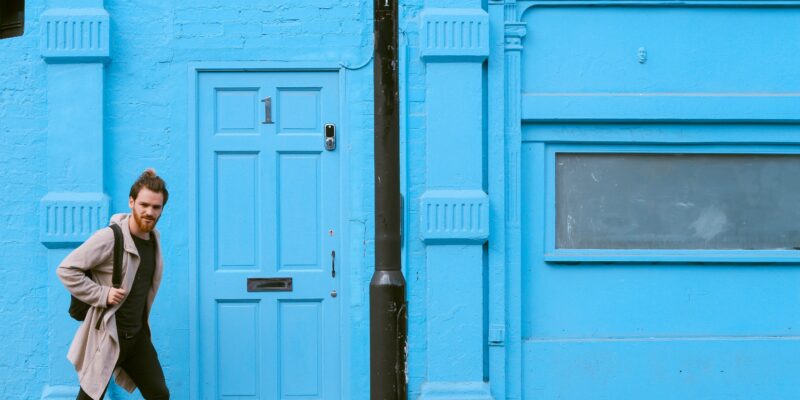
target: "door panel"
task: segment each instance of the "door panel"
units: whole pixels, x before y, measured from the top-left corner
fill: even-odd
[[[279,189],[280,204],[278,213],[279,235],[279,262],[280,270],[298,270],[319,269],[321,266],[319,261],[320,249],[319,237],[313,233],[319,232],[320,194],[318,190],[320,185],[319,178],[320,158],[318,154],[308,153],[293,153],[289,154],[281,154],[278,161]]]
[[[296,396],[318,397],[320,394],[322,370],[322,363],[320,363],[321,343],[320,337],[324,324],[322,320],[322,305],[320,301],[281,301],[279,306],[280,318],[280,331],[281,354],[280,358],[281,384],[281,397]]]
[[[340,291],[338,278],[331,275],[332,253],[338,250],[339,189],[338,152],[324,150],[324,124],[338,124],[338,76],[332,72],[211,72],[200,74],[198,99],[199,153],[199,244],[201,393],[204,399],[340,399],[340,374],[339,307],[337,298],[330,296],[333,290]],[[249,278],[291,278],[291,290],[248,292]]]

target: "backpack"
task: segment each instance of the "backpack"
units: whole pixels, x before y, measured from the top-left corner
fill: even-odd
[[[122,232],[120,227],[115,222],[109,225],[114,234],[113,264],[112,281],[113,288],[120,288],[121,284],[122,242]],[[71,295],[71,299],[69,309],[69,313],[72,318],[79,321],[85,320],[87,312],[91,306]],[[91,279],[92,275],[90,271],[91,270],[83,271],[87,277]],[[102,319],[102,315],[98,322],[98,328]]]

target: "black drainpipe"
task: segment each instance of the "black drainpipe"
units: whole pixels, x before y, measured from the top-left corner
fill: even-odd
[[[399,124],[397,6],[398,0],[374,0],[374,147],[375,189],[375,269],[370,285],[370,400],[406,400],[406,321],[405,282],[401,269],[401,203],[399,173]]]

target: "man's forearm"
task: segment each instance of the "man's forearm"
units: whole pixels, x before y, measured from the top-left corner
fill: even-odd
[[[108,293],[111,287],[103,286],[93,281],[85,275],[84,270],[78,267],[65,266],[63,265],[58,267],[57,274],[62,283],[70,292],[74,296],[78,299],[94,307],[106,307],[107,303]]]

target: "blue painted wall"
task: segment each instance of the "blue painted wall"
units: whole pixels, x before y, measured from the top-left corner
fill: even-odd
[[[791,384],[800,351],[796,330],[800,327],[800,273],[796,249],[714,251],[702,248],[707,242],[687,231],[681,234],[702,250],[621,248],[603,249],[556,249],[554,221],[559,205],[555,198],[556,152],[655,153],[797,153],[797,123],[800,112],[800,52],[784,40],[799,34],[800,4],[753,2],[668,2],[658,6],[642,0],[619,7],[610,2],[560,4],[522,1],[517,12],[527,31],[521,42],[521,161],[521,301],[510,308],[520,311],[522,372],[519,392],[523,398],[596,399],[670,399],[797,398],[800,394]],[[643,198],[650,185],[679,190],[681,179],[669,181],[638,182],[628,198]],[[761,176],[749,184],[792,197],[797,188],[779,187]],[[608,220],[610,238],[632,225]],[[665,201],[645,201],[649,211],[669,208]],[[726,187],[725,178],[719,178],[702,190]],[[577,188],[571,181],[559,181],[561,191]],[[726,177],[741,180],[743,175],[731,167]],[[728,216],[749,211],[722,206]],[[800,214],[790,209],[784,217],[794,221]],[[603,201],[595,197],[577,200],[579,204]],[[612,185],[600,173],[596,185]],[[634,211],[620,214],[636,223]],[[577,217],[575,224],[589,224]],[[687,199],[699,193],[683,193]],[[600,214],[596,222],[612,213]]]
[[[110,17],[110,61],[105,67],[103,97],[103,190],[110,198],[110,213],[127,211],[127,195],[131,182],[145,167],[155,167],[169,185],[171,197],[159,226],[164,237],[166,274],[151,318],[156,342],[174,398],[190,398],[189,319],[188,203],[195,201],[188,194],[189,143],[188,117],[189,63],[209,61],[251,63],[286,61],[314,62],[340,66],[347,100],[344,117],[343,175],[347,180],[343,205],[349,238],[345,241],[350,275],[345,277],[350,287],[343,338],[349,348],[343,359],[348,381],[343,384],[343,398],[366,398],[368,382],[368,283],[373,270],[372,173],[372,2],[330,0],[261,2],[235,1],[172,2],[150,1],[104,3]],[[49,386],[75,385],[65,355],[75,324],[67,318],[63,293],[48,294],[48,284],[57,262],[69,249],[47,250],[39,240],[39,202],[47,193],[47,64],[41,59],[39,18],[47,7],[94,7],[96,2],[51,2],[27,0],[25,36],[0,42],[0,135],[3,145],[0,151],[0,186],[6,194],[0,200],[3,228],[0,232],[0,318],[7,321],[0,329],[0,373],[0,398],[17,399],[41,398]],[[421,1],[409,1],[402,7],[408,37],[414,37],[416,29],[413,21]],[[420,115],[421,84],[415,84],[411,110]],[[129,398],[121,389],[112,387],[112,398]],[[418,386],[421,374],[418,368],[412,374]],[[416,121],[416,137],[421,136],[421,122]],[[48,349],[49,343],[56,343],[58,348]]]
[[[0,281],[0,318],[5,321],[0,330],[0,383],[0,398],[17,399],[38,398],[48,378],[48,361],[47,336],[51,324],[47,316],[47,278],[46,271],[47,250],[39,243],[38,202],[46,193],[46,137],[43,133],[47,126],[46,105],[45,65],[38,54],[38,29],[33,25],[37,14],[42,12],[43,2],[31,2],[26,11],[28,33],[22,37],[0,41],[0,167],[0,188],[3,194],[0,198]]]
[[[624,264],[563,265],[559,253],[546,260],[548,215],[553,209],[544,162],[553,143],[601,148],[609,144],[777,144],[796,147],[798,52],[785,44],[797,38],[797,2],[772,2],[770,7],[741,7],[745,2],[715,2],[720,8],[651,7],[646,0],[629,7],[583,8],[577,3],[489,0],[485,1],[405,0],[400,7],[401,167],[404,207],[403,266],[407,282],[409,346],[408,363],[409,398],[642,398],[659,386],[661,398],[721,398],[795,394],[786,383],[797,366],[797,282],[795,266],[647,264],[653,260],[634,255]],[[102,149],[85,156],[103,176],[95,189],[79,173],[54,162],[52,144],[64,142],[64,150],[88,151],[64,137],[54,141],[48,123],[56,90],[70,86],[53,74],[87,66],[47,64],[41,59],[40,18],[48,7],[98,7],[100,0],[28,0],[25,36],[0,42],[0,286],[0,370],[0,399],[61,399],[76,381],[64,354],[77,324],[66,317],[66,293],[52,275],[56,264],[70,249],[44,247],[40,235],[40,201],[53,190],[101,191],[110,197],[109,213],[127,211],[128,186],[145,167],[154,167],[168,181],[171,196],[160,225],[165,245],[166,273],[152,317],[155,339],[174,399],[190,398],[197,386],[191,358],[191,282],[189,205],[197,200],[190,194],[190,65],[205,64],[252,66],[290,62],[332,66],[342,75],[342,217],[347,275],[343,277],[343,400],[368,398],[368,284],[373,270],[372,83],[372,2],[326,0],[254,2],[241,0],[105,2],[110,22],[109,61],[90,83],[102,85]],[[473,231],[454,232],[429,206],[455,210],[465,205],[490,208]],[[648,27],[642,10],[685,25],[697,25],[697,15],[737,22],[709,25],[711,40],[704,43],[667,23]],[[474,47],[434,27],[455,21],[484,26]],[[611,26],[647,32],[648,63],[639,63],[633,36]],[[611,92],[691,92],[696,89],[712,96],[603,96]],[[752,22],[756,33],[738,37],[743,46],[731,45],[722,32]],[[663,56],[686,43],[701,43],[684,58]],[[776,22],[767,34],[755,28],[764,14]],[[132,399],[118,388],[111,387],[112,399]],[[737,50],[756,55],[736,64]],[[736,319],[739,312],[753,316],[745,321]],[[761,91],[789,94],[765,97]],[[738,96],[713,96],[727,90]]]
[[[146,1],[147,2],[105,4],[112,22],[111,59],[106,75],[106,132],[107,152],[104,158],[107,170],[106,190],[112,197],[112,210],[127,208],[126,195],[131,177],[146,165],[162,165],[159,171],[165,178],[174,194],[160,224],[166,241],[170,241],[166,254],[166,263],[173,269],[165,277],[159,301],[154,311],[154,331],[159,332],[156,345],[161,349],[168,381],[177,398],[190,398],[189,297],[188,211],[185,205],[196,200],[188,195],[189,139],[187,131],[189,63],[201,61],[327,61],[357,67],[370,59],[371,11],[365,2],[311,1],[298,4],[294,2],[273,2],[258,4],[247,2],[211,1],[202,3]],[[370,114],[369,91],[364,89],[372,74],[369,66],[348,75],[348,95],[355,105],[347,109],[348,125],[355,127],[348,134],[354,148],[369,150]],[[356,176],[354,182],[365,182],[366,191],[354,191],[348,200],[356,221],[368,221],[370,176]],[[363,323],[353,329],[354,343],[363,342]],[[368,164],[368,152],[350,159],[357,164]],[[363,319],[364,306],[354,309],[353,316]],[[347,167],[355,171],[369,172],[369,168]],[[364,349],[356,345],[354,355],[363,354]],[[125,163],[116,161],[128,157],[132,161]],[[364,283],[358,280],[356,288],[363,288]],[[361,357],[354,357],[352,362],[359,362]],[[369,258],[363,268],[369,268]]]

